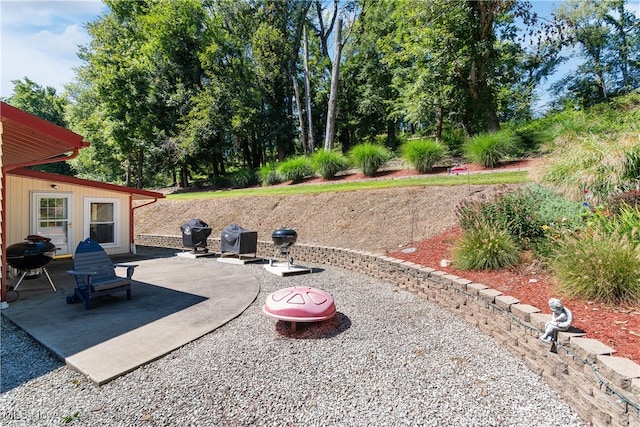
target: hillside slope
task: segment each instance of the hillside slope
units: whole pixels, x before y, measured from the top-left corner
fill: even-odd
[[[247,229],[258,231],[258,240],[271,242],[271,233],[282,226],[296,229],[299,243],[355,249],[384,254],[438,234],[455,224],[455,208],[462,200],[481,197],[511,187],[505,186],[480,186],[462,186],[414,187],[389,189],[352,191],[308,195],[245,197],[204,200],[162,200],[135,210],[135,233],[143,234],[181,235],[180,225],[191,218],[200,218],[213,228],[212,237],[219,237],[222,229],[233,222]]]

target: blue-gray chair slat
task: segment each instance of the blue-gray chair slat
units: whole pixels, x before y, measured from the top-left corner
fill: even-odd
[[[77,286],[74,290],[74,296],[67,296],[67,303],[83,302],[86,309],[90,309],[92,300],[104,295],[108,295],[122,291],[126,292],[127,299],[131,299],[131,292],[132,276],[136,265],[124,264],[114,264],[104,250],[97,241],[89,238],[79,243],[74,256],[74,269],[66,272],[75,277]],[[115,267],[127,267],[127,277],[121,277],[115,274]]]

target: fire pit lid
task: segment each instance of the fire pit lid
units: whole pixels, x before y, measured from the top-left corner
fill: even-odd
[[[273,293],[268,296],[263,308],[263,313],[268,316],[280,320],[295,322],[316,322],[331,319],[336,313],[333,296],[319,289],[308,287],[292,287],[279,290]]]

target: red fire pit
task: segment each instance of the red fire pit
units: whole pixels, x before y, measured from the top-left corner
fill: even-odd
[[[331,295],[319,289],[307,287],[292,287],[279,290],[273,293],[268,296],[263,308],[263,313],[268,316],[276,319],[291,322],[291,330],[296,331],[296,322],[317,322],[327,320],[335,316],[336,312],[334,301]]]

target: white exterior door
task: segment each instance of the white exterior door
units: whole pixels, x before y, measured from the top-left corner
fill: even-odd
[[[71,195],[67,195],[56,193],[34,193],[32,200],[32,222],[31,233],[50,238],[52,243],[58,248],[56,255],[70,254],[69,237],[71,224]]]

